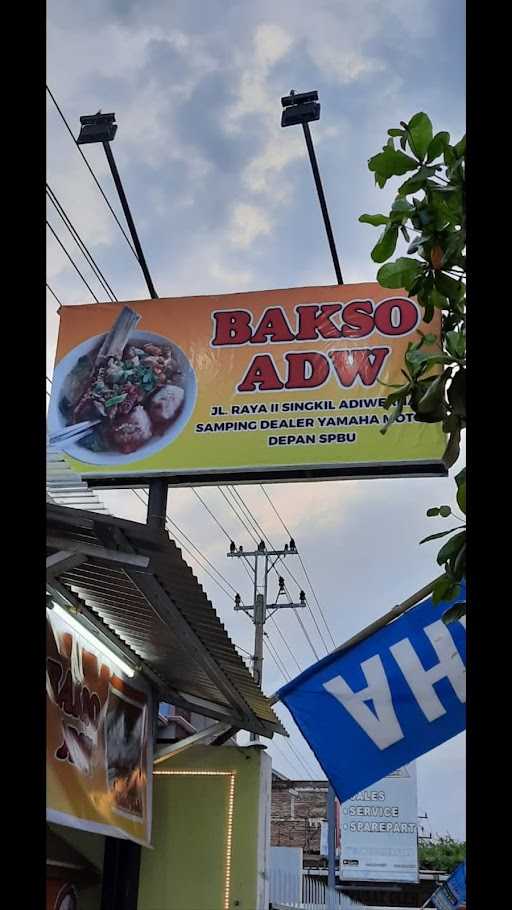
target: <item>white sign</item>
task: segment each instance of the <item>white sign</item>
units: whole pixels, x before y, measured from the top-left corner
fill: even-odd
[[[410,763],[342,803],[340,875],[342,879],[373,881],[418,882],[417,819],[417,788],[415,763]]]

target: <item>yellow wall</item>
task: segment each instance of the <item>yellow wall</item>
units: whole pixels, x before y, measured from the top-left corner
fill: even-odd
[[[268,846],[268,829],[271,765],[269,757],[260,749],[233,747],[195,746],[155,767],[153,802],[152,849],[142,849],[138,910],[259,910],[265,903],[265,853]],[[166,771],[186,771],[186,774],[160,774]],[[205,771],[230,773],[208,775],[197,773]],[[231,846],[228,840],[231,828]]]

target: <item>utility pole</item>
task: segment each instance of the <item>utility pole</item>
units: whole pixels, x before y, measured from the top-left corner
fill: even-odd
[[[304,591],[300,591],[299,602],[295,603],[286,599],[285,581],[283,577],[279,575],[279,589],[274,603],[268,605],[268,577],[279,560],[289,555],[298,555],[294,540],[292,539],[281,550],[267,549],[263,539],[259,544],[256,550],[244,551],[242,547],[237,548],[232,540],[228,554],[228,558],[243,558],[252,568],[254,579],[253,604],[248,606],[241,603],[240,595],[235,595],[235,611],[243,610],[249,617],[255,626],[253,665],[253,676],[258,685],[262,687],[264,626],[267,619],[271,617],[277,610],[286,608],[297,609],[306,607],[306,597]],[[256,742],[260,739],[257,734],[250,733],[251,742]],[[255,560],[253,565],[250,560]]]
[[[283,108],[281,122],[283,128],[296,125],[302,125],[307,148],[332,259],[338,285],[343,285],[343,279],[334,237],[311,134],[309,123],[320,119],[320,105],[317,91],[302,93],[297,93],[292,89],[289,95],[281,98],[281,103]],[[335,805],[336,795],[333,787],[329,781],[328,790],[328,893],[329,907],[334,906],[336,872],[335,874],[336,854]]]

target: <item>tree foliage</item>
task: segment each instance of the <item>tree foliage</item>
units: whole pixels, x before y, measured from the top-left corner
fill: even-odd
[[[450,873],[465,859],[466,851],[466,844],[448,836],[424,843],[420,843],[418,853],[419,863],[420,869],[442,871]]]
[[[388,139],[381,152],[367,162],[378,186],[383,188],[390,178],[408,176],[400,185],[388,214],[362,215],[358,220],[383,229],[371,255],[373,260],[381,265],[376,278],[384,288],[404,288],[423,307],[424,321],[429,324],[438,310],[441,314],[441,342],[433,352],[431,346],[437,340],[433,334],[422,335],[419,341],[409,344],[406,352],[403,372],[406,382],[396,386],[386,399],[386,408],[392,408],[389,421],[381,432],[386,432],[407,406],[411,408],[417,420],[423,422],[441,422],[447,437],[447,444],[443,459],[449,469],[458,459],[462,433],[466,425],[466,294],[465,137],[453,145],[448,132],[434,133],[429,117],[421,111],[399,127],[388,130]],[[455,477],[457,506],[464,516],[455,516],[458,525],[428,536],[420,543],[446,537],[436,559],[444,571],[433,592],[434,603],[457,598],[466,567],[466,475],[464,467]],[[450,506],[443,505],[427,510],[427,516],[454,518]],[[465,613],[465,603],[456,603],[443,617],[449,623]],[[388,262],[395,252],[400,235],[408,245],[407,255]]]

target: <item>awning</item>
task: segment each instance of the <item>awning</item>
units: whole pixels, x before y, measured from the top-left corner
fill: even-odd
[[[268,737],[276,732],[287,733],[237,652],[206,594],[174,543],[166,533],[142,524],[84,510],[47,503],[47,589],[55,600],[63,605],[76,607],[103,637],[126,653],[128,649],[145,674],[158,689],[160,699],[192,711]]]

